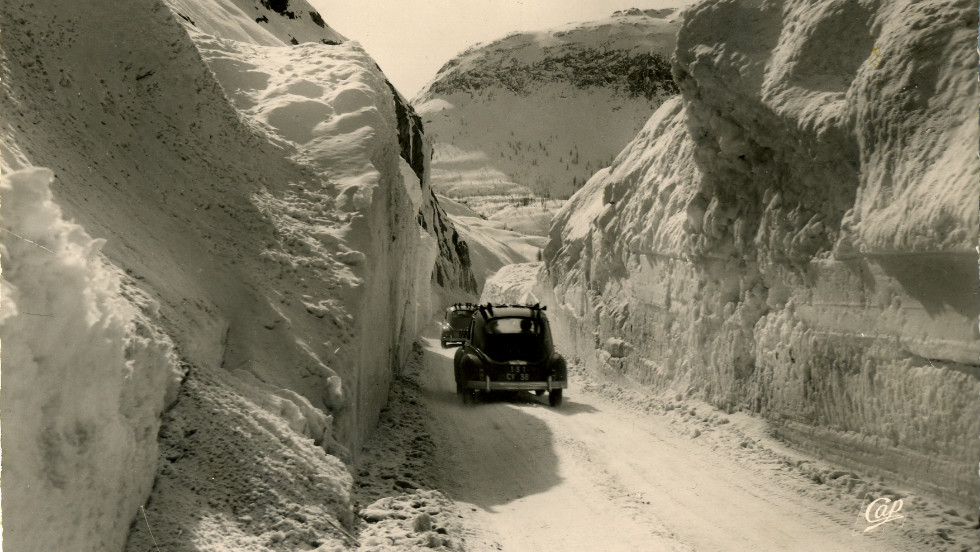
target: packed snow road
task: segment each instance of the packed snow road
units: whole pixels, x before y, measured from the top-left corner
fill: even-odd
[[[914,546],[896,532],[863,533],[858,521],[859,502],[852,510],[807,494],[814,484],[782,462],[747,449],[745,443],[727,443],[713,431],[713,438],[697,439],[701,432],[671,425],[663,414],[651,414],[596,393],[580,392],[573,378],[561,408],[548,407],[547,398],[525,393],[484,399],[473,405],[464,405],[454,390],[452,359],[455,349],[442,349],[437,339],[428,338],[421,390],[432,419],[430,425],[438,450],[436,461],[441,487],[459,504],[476,530],[466,537],[467,550],[543,551],[766,550],[915,550]]]

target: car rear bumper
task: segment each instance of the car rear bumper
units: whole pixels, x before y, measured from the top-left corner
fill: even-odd
[[[567,381],[554,381],[550,378],[546,381],[491,381],[488,377],[484,380],[470,380],[466,382],[466,388],[488,391],[511,391],[526,390],[530,391],[541,390],[549,391],[553,389],[564,389],[568,387]]]

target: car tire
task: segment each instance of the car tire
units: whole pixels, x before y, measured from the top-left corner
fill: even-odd
[[[562,389],[554,389],[549,392],[549,404],[553,407],[557,407],[561,405],[562,401]]]
[[[462,393],[462,401],[464,405],[473,405],[476,401],[476,391],[472,389],[464,389]]]
[[[446,341],[441,341],[441,347],[444,349],[448,348],[448,345]]]

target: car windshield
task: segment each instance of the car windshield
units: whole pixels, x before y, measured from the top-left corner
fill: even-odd
[[[489,357],[498,361],[523,360],[533,361],[539,359],[544,353],[544,340],[540,323],[534,320],[525,318],[503,318],[488,321],[486,327],[486,340],[484,350]]]
[[[451,313],[448,321],[450,326],[455,329],[465,329],[469,326],[472,316],[470,311],[456,311]]]

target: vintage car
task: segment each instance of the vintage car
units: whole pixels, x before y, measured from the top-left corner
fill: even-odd
[[[445,310],[445,318],[441,326],[441,335],[440,340],[442,348],[447,348],[451,345],[459,345],[463,344],[469,335],[471,317],[477,306],[471,303],[456,303]]]
[[[480,392],[527,390],[542,395],[546,390],[549,394],[549,403],[553,406],[561,405],[563,389],[567,388],[567,370],[565,360],[555,352],[545,307],[538,305],[496,305],[488,303],[478,306],[471,319],[469,337],[454,356],[454,372],[457,392],[465,402],[471,401]]]

